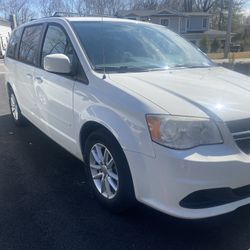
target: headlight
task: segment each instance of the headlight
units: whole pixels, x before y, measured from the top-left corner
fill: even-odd
[[[212,120],[203,118],[185,117],[180,116],[164,115],[147,115],[146,118],[147,122],[150,132],[152,140],[155,142],[173,149],[186,149],[195,147],[201,145],[216,144],[223,143],[223,141],[219,130],[216,124]]]

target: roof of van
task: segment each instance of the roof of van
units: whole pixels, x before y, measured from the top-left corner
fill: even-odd
[[[123,18],[111,17],[105,17],[98,16],[94,17],[65,17],[66,20],[71,21],[118,21],[122,22],[127,21],[132,21],[132,22],[135,20],[121,19]]]
[[[131,20],[122,18],[112,17],[92,16],[85,16],[83,17],[47,17],[39,19],[34,20],[31,22],[43,22],[56,20],[60,19],[62,20],[66,20],[70,22],[79,21],[101,21],[99,22],[106,21],[124,22],[140,22],[142,21],[135,20]]]
[[[114,17],[106,17],[98,16],[92,17],[92,16],[90,17],[46,17],[38,19],[33,20],[29,22],[23,24],[17,27],[18,28],[24,27],[29,25],[42,23],[47,22],[52,22],[56,20],[65,20],[69,22],[86,22],[90,21],[105,22],[121,22],[140,23],[144,23],[145,25],[145,22],[140,21],[136,20],[132,20]]]

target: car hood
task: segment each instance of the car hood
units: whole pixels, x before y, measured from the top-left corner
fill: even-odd
[[[211,67],[213,68],[180,69],[172,70],[137,73],[115,74],[110,74],[111,80],[140,95],[149,100],[171,114],[178,115],[204,117],[209,117],[216,120],[223,121],[229,121],[250,118],[250,77],[219,67]]]

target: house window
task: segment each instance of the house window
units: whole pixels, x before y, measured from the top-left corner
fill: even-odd
[[[207,18],[204,18],[202,22],[202,27],[205,28],[207,27]]]
[[[191,28],[190,27],[190,19],[187,19],[187,29]]]
[[[169,25],[169,19],[161,19],[161,25],[168,27]]]

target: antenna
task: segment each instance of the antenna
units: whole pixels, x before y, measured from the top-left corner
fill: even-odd
[[[104,43],[104,39],[102,39],[102,53],[103,67],[103,77],[101,78],[106,79],[106,75],[105,64],[105,58]],[[101,18],[102,22],[101,26],[102,24],[102,35],[104,35],[104,25],[103,14]]]

